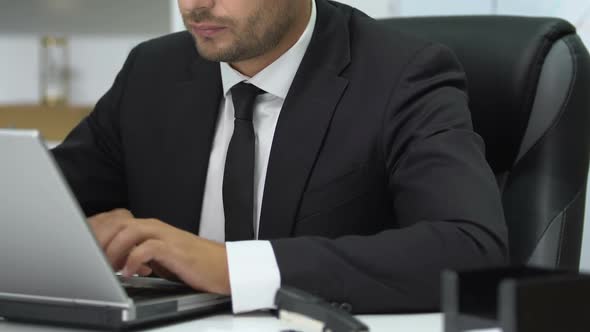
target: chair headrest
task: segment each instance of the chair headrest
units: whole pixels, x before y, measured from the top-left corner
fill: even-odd
[[[518,153],[519,146],[513,142],[520,142],[525,132],[535,97],[538,81],[546,56],[557,41],[566,36],[575,33],[575,27],[566,21],[556,18],[542,18],[503,16],[455,16],[451,17],[425,17],[397,18],[382,20],[388,27],[447,45],[456,53],[467,74],[471,110],[475,129],[486,141],[488,160],[496,173],[505,171],[511,168]]]

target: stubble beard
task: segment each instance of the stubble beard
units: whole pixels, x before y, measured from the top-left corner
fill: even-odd
[[[225,18],[221,19],[215,18],[207,12],[189,15],[188,18],[197,21],[205,19],[214,22],[219,22],[228,27],[229,32],[233,35],[234,39],[230,46],[222,48],[216,48],[213,40],[200,40],[194,35],[196,47],[201,57],[209,61],[233,63],[252,59],[267,53],[276,48],[295,23],[295,17],[292,10],[281,8],[275,8],[271,9],[259,10],[246,20],[242,27],[234,21]]]

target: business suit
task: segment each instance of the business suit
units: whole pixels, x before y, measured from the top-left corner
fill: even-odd
[[[284,283],[304,288],[337,303],[350,303],[355,312],[382,312],[437,309],[438,303],[438,275],[441,269],[501,264],[506,256],[506,233],[499,196],[493,175],[485,161],[481,139],[472,130],[467,104],[464,75],[454,57],[445,48],[389,30],[348,6],[317,0],[318,19],[313,38],[286,99],[275,132],[267,173],[260,222],[259,239],[270,239]],[[132,51],[113,86],[90,114],[53,153],[87,215],[127,206],[138,217],[156,218],[197,234],[209,154],[222,93],[219,65],[199,58],[190,34],[182,32],[143,43]]]

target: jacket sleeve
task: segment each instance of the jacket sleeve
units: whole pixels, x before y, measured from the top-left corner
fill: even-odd
[[[136,47],[128,57],[122,69],[117,76],[113,85],[98,102],[91,114],[79,123],[66,138],[63,143],[56,147],[52,152],[74,194],[87,216],[117,208],[127,207],[127,194],[124,170],[124,161],[119,127],[120,109],[126,83],[137,53]]]
[[[473,130],[467,103],[465,75],[454,55],[444,47],[432,44],[419,51],[407,65],[391,93],[389,106],[383,113],[382,146],[388,176],[387,183],[395,218],[389,223],[390,227],[370,236],[349,236],[333,239],[314,237],[302,237],[272,241],[283,285],[289,285],[310,291],[332,302],[345,303],[356,313],[405,312],[438,310],[440,294],[440,272],[445,269],[466,269],[506,264],[507,256],[507,232],[498,188],[494,176],[485,158],[483,141]]]

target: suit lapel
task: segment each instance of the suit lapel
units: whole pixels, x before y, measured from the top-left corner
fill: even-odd
[[[168,93],[169,106],[166,129],[167,133],[164,146],[165,159],[167,163],[167,184],[174,194],[174,198],[166,197],[168,201],[172,200],[175,226],[191,232],[198,233],[200,215],[210,152],[222,93],[222,87],[218,63],[208,62],[199,58],[192,63],[191,71],[192,75],[191,80],[179,83],[171,87]]]
[[[259,235],[259,239],[271,239],[292,236],[294,223],[303,193],[335,110],[348,84],[348,80],[339,75],[350,61],[349,39],[347,17],[337,11],[329,4],[323,1],[317,1],[318,15],[313,37],[282,108],[274,135],[266,177],[261,214]]]

